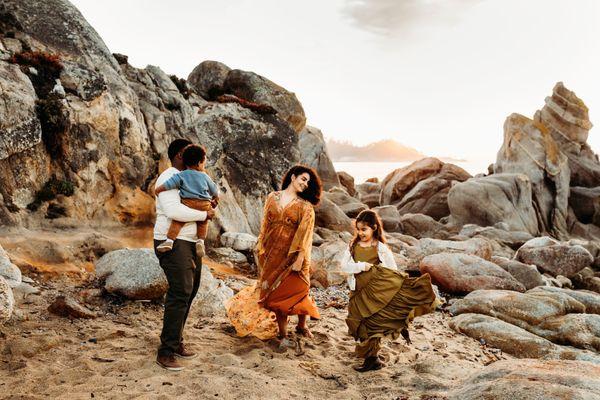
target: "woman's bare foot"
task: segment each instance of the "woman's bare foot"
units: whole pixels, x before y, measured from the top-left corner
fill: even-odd
[[[307,326],[297,326],[295,330],[297,334],[299,334],[306,338],[312,339],[314,336]]]

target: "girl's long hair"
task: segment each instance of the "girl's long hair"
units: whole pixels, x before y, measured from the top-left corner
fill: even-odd
[[[355,222],[355,231],[354,236],[350,243],[350,252],[354,258],[354,250],[355,246],[360,240],[358,233],[358,223],[362,223],[365,224],[375,231],[373,233],[373,238],[382,243],[386,243],[385,233],[383,228],[383,224],[378,214],[371,210],[364,210],[357,215]]]
[[[304,165],[295,165],[288,170],[282,179],[281,190],[285,190],[290,184],[292,175],[296,177],[304,173],[308,174],[310,178],[308,182],[308,187],[302,192],[298,193],[298,196],[303,199],[308,201],[315,206],[319,204],[322,191],[322,185],[319,175],[311,168]]]

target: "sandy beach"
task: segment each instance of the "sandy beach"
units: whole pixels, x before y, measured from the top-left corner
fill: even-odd
[[[330,308],[323,310],[322,320],[309,323],[315,335],[314,341],[296,339],[294,348],[280,348],[277,341],[263,342],[255,338],[238,338],[226,317],[198,318],[192,313],[185,331],[185,341],[198,352],[198,357],[184,362],[187,368],[179,373],[164,371],[154,361],[162,315],[161,305],[151,302],[125,301],[112,297],[93,297],[93,289],[77,286],[77,282],[61,280],[42,284],[40,295],[30,295],[20,302],[19,315],[3,327],[0,336],[0,397],[4,399],[87,399],[91,398],[122,399],[214,398],[229,399],[247,398],[382,399],[443,399],[447,391],[456,387],[470,375],[498,358],[510,358],[448,328],[449,316],[440,312],[416,319],[412,329],[412,345],[407,346],[401,338],[394,342],[387,342],[382,353],[388,366],[382,370],[360,374],[351,368],[360,361],[353,357],[353,339],[346,334],[345,317],[347,311]],[[96,319],[70,320],[50,314],[46,308],[59,292],[70,292],[79,300],[87,298],[87,305],[99,315]],[[227,267],[223,266],[215,275],[222,276]]]

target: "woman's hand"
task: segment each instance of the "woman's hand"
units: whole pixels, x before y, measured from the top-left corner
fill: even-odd
[[[298,256],[294,262],[291,266],[291,270],[297,272],[301,271],[303,266],[304,257],[304,253],[299,251]]]

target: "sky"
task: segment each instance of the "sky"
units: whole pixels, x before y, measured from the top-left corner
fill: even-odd
[[[556,82],[561,81],[587,104],[593,125],[600,124],[600,0],[236,0],[219,1],[197,0],[71,0],[101,36],[111,51],[128,55],[133,66],[157,65],[166,72],[186,78],[195,66],[205,60],[221,61],[231,68],[253,71],[296,93],[305,110],[308,124],[320,128],[326,138],[350,141],[358,145],[390,138],[430,156],[443,156],[493,162],[503,140],[503,122],[513,111],[530,117],[541,108]],[[600,151],[600,126],[591,129],[588,141],[594,151]]]

